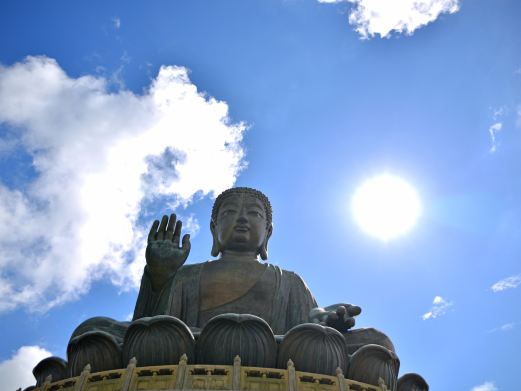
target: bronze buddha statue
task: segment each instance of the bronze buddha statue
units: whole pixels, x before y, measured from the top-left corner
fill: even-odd
[[[184,266],[190,250],[189,234],[184,236],[179,247],[182,223],[173,215],[154,222],[150,231],[146,253],[147,261],[133,319],[162,314],[172,315],[182,320],[194,330],[203,327],[212,317],[225,313],[246,313],[256,315],[267,321],[275,334],[282,334],[294,326],[308,321],[310,311],[318,305],[303,280],[298,275],[271,264],[261,263],[258,258],[268,260],[268,242],[273,230],[271,206],[266,196],[257,190],[246,188],[232,188],[219,195],[214,204],[210,226],[213,239],[212,256],[220,256],[218,260]]]
[[[361,312],[361,308],[344,302],[319,309],[313,296],[299,275],[263,261],[268,259],[268,243],[273,230],[271,204],[264,194],[255,189],[240,187],[226,190],[217,197],[213,207],[210,225],[213,241],[211,255],[219,259],[200,263],[184,265],[190,253],[190,236],[185,234],[181,239],[182,222],[173,215],[154,221],[150,230],[146,252],[146,262],[132,323],[97,317],[85,321],[73,332],[68,348],[67,376],[77,376],[88,362],[94,371],[121,368],[132,356],[145,365],[175,364],[184,351],[190,360],[199,363],[230,365],[237,354],[246,359],[250,366],[283,366],[290,358],[298,370],[334,375],[337,367],[349,372],[354,380],[365,381],[376,384],[382,377],[392,390],[396,390],[399,364],[392,342],[386,335],[372,328],[348,330],[354,326],[354,317]],[[37,372],[43,376],[47,365]]]

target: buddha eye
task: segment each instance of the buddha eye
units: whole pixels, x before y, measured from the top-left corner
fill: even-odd
[[[226,209],[222,211],[221,215],[224,216],[231,215],[236,213],[236,210],[232,209]]]
[[[250,211],[247,213],[251,216],[258,217],[256,218],[261,218],[263,217],[261,213],[257,211]]]

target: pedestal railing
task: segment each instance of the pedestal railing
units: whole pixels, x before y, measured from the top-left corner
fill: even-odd
[[[378,385],[370,385],[344,378],[342,370],[338,367],[336,376],[325,375],[296,371],[292,361],[288,360],[287,369],[278,369],[241,366],[240,356],[236,356],[233,365],[188,365],[186,355],[183,355],[178,365],[167,365],[143,367],[138,367],[136,359],[131,359],[125,369],[117,369],[94,373],[90,373],[90,365],[86,365],[80,376],[53,382],[51,376],[47,377],[44,383],[33,391],[159,391],[182,390],[219,390],[272,391],[389,391],[384,382],[381,378]]]

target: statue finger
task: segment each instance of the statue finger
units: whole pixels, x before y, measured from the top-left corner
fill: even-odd
[[[166,230],[164,239],[167,240],[172,240],[173,237],[174,227],[176,220],[176,215],[171,213]]]
[[[186,252],[189,252],[191,247],[190,238],[190,234],[186,234],[183,236],[182,243],[182,250]]]
[[[348,315],[352,317],[353,316],[355,316],[360,315],[360,314],[362,311],[361,307],[354,305],[350,305],[348,308]]]
[[[175,225],[175,229],[173,235],[172,241],[175,246],[179,246],[181,230],[182,226],[182,221],[180,220],[178,220]]]
[[[167,226],[168,220],[168,216],[164,215],[162,218],[159,228],[157,238],[159,240],[164,240],[165,232]]]
[[[159,225],[159,221],[157,220],[156,219],[153,223],[149,232],[148,239],[148,243],[157,239],[156,234],[157,236],[157,229]]]

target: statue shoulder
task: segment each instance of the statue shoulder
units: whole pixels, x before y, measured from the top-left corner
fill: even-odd
[[[208,262],[204,262],[192,264],[186,264],[181,266],[178,270],[176,274],[175,279],[185,279],[200,274],[204,265],[209,262],[207,261]]]
[[[270,264],[266,265],[283,278],[281,279],[283,279],[295,284],[302,285],[306,286],[306,284],[302,277],[297,273],[292,271],[286,270],[276,265],[272,264]]]

